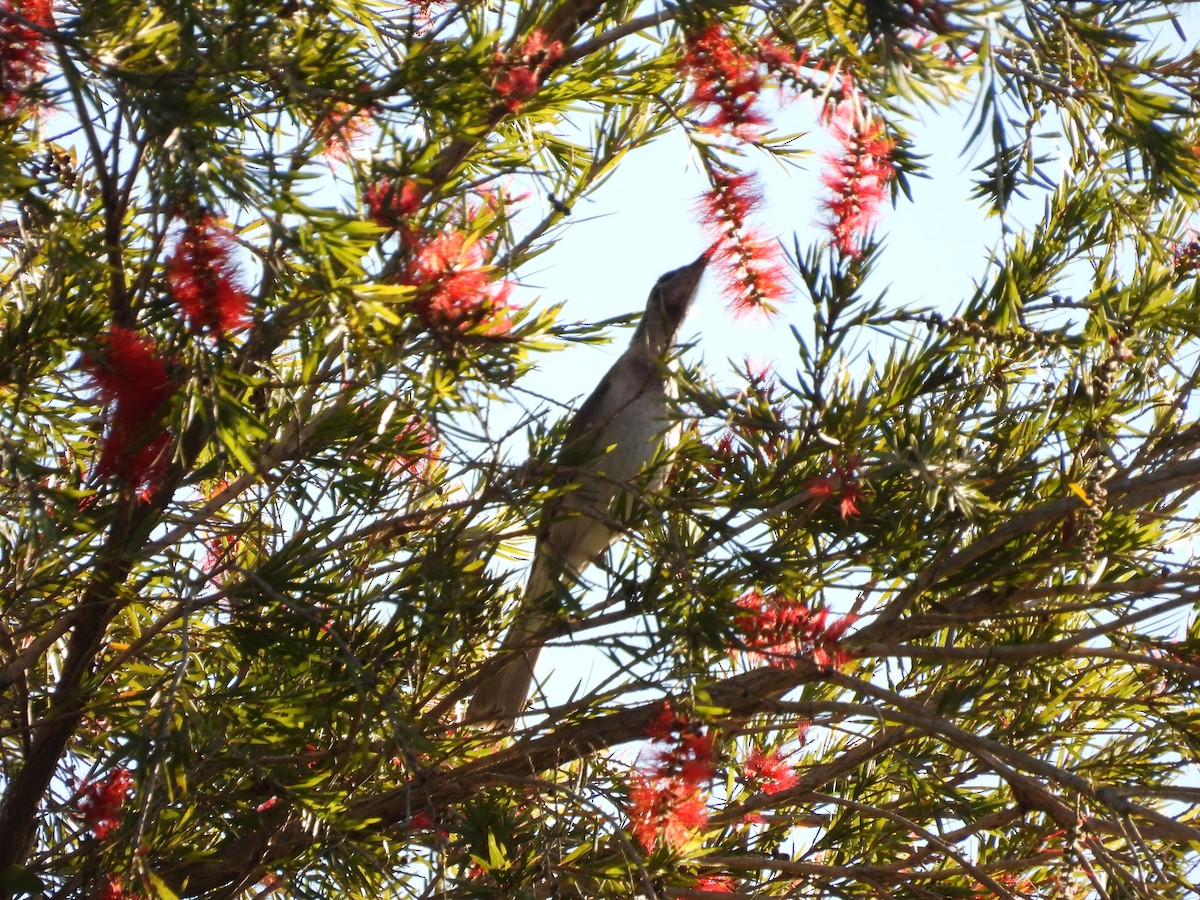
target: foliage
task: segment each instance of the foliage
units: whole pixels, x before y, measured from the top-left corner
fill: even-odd
[[[1195,770],[1200,647],[1193,534],[1200,471],[1197,240],[1189,229],[1200,197],[1199,63],[1165,3],[1028,0],[637,4],[588,0],[492,5],[442,0],[283,0],[279,3],[0,0],[0,492],[0,894],[80,897],[739,896],[923,898],[1182,897],[1192,886],[1200,828]],[[523,380],[541,357],[597,335],[559,322],[545,304],[516,309],[509,284],[568,224],[567,214],[633,152],[670,131],[686,135],[711,186],[697,206],[732,314],[777,307],[790,276],[813,312],[812,329],[796,329],[796,377],[686,370],[679,413],[687,426],[666,493],[649,499],[588,590],[563,599],[572,641],[616,660],[615,677],[498,735],[457,719],[514,607],[521,558],[549,484],[556,441],[524,408]],[[911,123],[964,97],[973,100],[978,200],[1005,222],[1008,238],[953,313],[882,297],[877,211],[924,171]],[[764,94],[811,107],[835,142],[811,216],[827,216],[828,240],[784,254],[754,223],[756,161],[813,149],[771,129]],[[1024,228],[1011,215],[1015,198],[1042,199],[1042,219]],[[533,459],[513,464],[503,440],[528,431]],[[516,187],[549,199],[539,221]]]

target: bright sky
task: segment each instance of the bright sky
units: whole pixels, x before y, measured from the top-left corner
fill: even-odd
[[[683,137],[672,135],[624,159],[615,175],[587,202],[579,204],[559,243],[521,272],[527,287],[517,295],[522,302],[565,302],[564,320],[594,321],[642,309],[650,287],[661,273],[693,260],[706,246],[695,214],[695,200],[708,186]],[[919,126],[918,151],[929,155],[930,179],[912,179],[913,203],[902,198],[897,209],[886,208],[877,232],[886,244],[882,262],[864,290],[871,297],[887,289],[890,304],[954,306],[971,295],[974,280],[983,277],[989,249],[1000,239],[999,220],[986,219],[978,203],[969,199],[973,181],[970,165],[958,158],[967,134],[965,107]],[[806,330],[812,315],[811,303],[799,295],[771,321],[752,316],[734,320],[725,309],[713,278],[709,275],[683,334],[698,341],[694,352],[717,374],[747,357],[776,364],[786,376],[797,356],[790,324]],[[820,199],[828,192],[820,182],[823,150],[830,144],[810,115],[791,115],[794,126],[782,130],[810,130],[804,141],[814,151],[797,166],[782,167],[765,154],[748,154],[746,165],[759,171],[767,199],[758,221],[790,249],[797,234],[803,247],[823,239]],[[621,332],[607,347],[575,347],[539,362],[540,375],[529,385],[560,401],[587,394],[625,344],[629,333]]]

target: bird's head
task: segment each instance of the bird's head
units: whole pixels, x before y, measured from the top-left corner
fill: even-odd
[[[707,255],[702,255],[694,262],[666,273],[660,277],[650,292],[645,312],[634,339],[635,344],[644,340],[651,352],[661,356],[666,354],[674,344],[679,330],[693,302],[708,261]]]

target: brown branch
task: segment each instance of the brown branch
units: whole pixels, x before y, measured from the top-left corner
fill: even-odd
[[[24,765],[9,781],[0,804],[0,870],[22,863],[32,846],[38,820],[38,810],[68,743],[85,710],[88,697],[85,682],[100,647],[105,630],[119,606],[115,594],[133,566],[133,558],[130,535],[137,532],[133,519],[119,516],[113,526],[99,562],[77,608],[76,624],[69,639],[63,669],[46,711],[34,727],[33,743]],[[129,505],[137,502],[131,493],[121,501]]]

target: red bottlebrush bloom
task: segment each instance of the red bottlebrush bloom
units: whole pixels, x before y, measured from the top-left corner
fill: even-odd
[[[486,250],[484,244],[462,232],[444,232],[415,248],[404,282],[420,289],[414,304],[416,312],[429,327],[444,330],[464,332],[476,326],[485,326],[485,332],[491,336],[506,333],[510,326],[507,316],[511,283],[495,280],[493,270],[485,264]]]
[[[755,102],[764,82],[758,70],[758,61],[741,50],[721,24],[717,23],[686,36],[686,51],[679,63],[679,70],[688,75],[692,82],[691,103],[698,108],[715,107],[713,115],[702,127],[715,131],[729,129],[737,137],[753,140],[758,137],[757,126],[766,124],[768,119],[755,108]]]
[[[647,734],[655,742],[667,746],[656,751],[652,776],[657,779],[673,778],[697,787],[711,779],[715,772],[714,734],[706,731],[702,724],[683,718],[675,713],[665,702],[662,711],[647,727]]]
[[[721,280],[729,308],[737,316],[753,311],[773,312],[775,304],[785,299],[789,292],[786,266],[777,243],[764,240],[748,227],[746,221],[762,200],[761,192],[751,176],[717,174],[710,191],[701,197],[699,204],[702,225],[713,241],[707,253]]]
[[[129,771],[122,767],[118,767],[107,774],[103,779],[89,783],[82,788],[77,803],[77,812],[96,839],[105,839],[120,823],[128,791],[132,783],[132,777]]]
[[[423,195],[419,186],[413,180],[407,180],[402,184],[397,185],[391,178],[384,176],[363,191],[363,200],[372,221],[383,227],[395,229],[401,227],[406,219],[419,209],[423,199]]]
[[[753,783],[764,793],[770,795],[789,789],[798,783],[798,779],[793,768],[777,751],[767,752],[759,748],[754,748],[744,763],[743,772],[747,780]]]
[[[792,78],[800,78],[801,70],[808,62],[808,51],[798,51],[792,47],[779,44],[770,37],[761,37],[758,42],[757,51],[758,58],[767,69]]]
[[[804,489],[809,508],[813,510],[831,500],[837,500],[840,515],[843,520],[861,513],[860,505],[866,497],[857,478],[858,458],[837,462],[832,474],[817,476],[809,480]]]
[[[678,852],[686,846],[693,833],[707,822],[708,814],[705,801],[695,786],[678,779],[660,779],[638,775],[636,785],[631,789],[627,812],[630,822],[630,831],[648,853],[660,842]]]
[[[526,66],[522,66],[505,70],[495,80],[493,88],[500,97],[505,99],[506,105],[511,112],[516,112],[521,108],[523,102],[536,94],[540,86],[537,73],[534,69]]]
[[[843,255],[854,257],[861,255],[860,240],[877,221],[893,174],[891,155],[895,143],[885,135],[882,124],[867,119],[858,100],[851,96],[838,105],[830,121],[830,129],[841,146],[840,152],[826,156],[828,167],[822,179],[833,195],[822,202],[830,218],[827,222],[833,245]]]
[[[393,473],[423,479],[428,475],[429,467],[439,458],[440,450],[437,444],[437,432],[414,417],[402,429],[395,439],[405,447],[389,463],[389,468]]]
[[[711,893],[733,893],[737,882],[732,876],[722,875],[708,875],[699,877],[694,889]]]
[[[176,242],[173,254],[166,263],[166,277],[172,295],[180,307],[194,332],[206,331],[215,336],[221,336],[249,324],[248,313],[251,297],[242,284],[232,255],[236,245],[233,233],[218,224],[212,216],[207,215],[187,224]]]
[[[760,659],[775,667],[788,668],[805,658],[822,667],[839,667],[850,659],[849,654],[838,647],[839,640],[857,617],[852,615],[832,616],[825,609],[814,614],[803,601],[787,597],[777,592],[765,596],[757,590],[750,590],[736,604],[747,612],[735,618],[735,626],[743,636],[744,647],[753,658]]]
[[[128,893],[124,890],[122,880],[119,876],[109,875],[105,877],[105,882],[98,892],[93,894],[94,900],[132,900],[136,895]]]
[[[547,42],[547,35],[538,29],[529,34],[519,55],[509,56],[498,54],[491,68],[496,73],[492,85],[497,95],[503,99],[510,112],[517,112],[526,100],[536,95],[540,89],[544,75],[558,63],[564,53],[561,41]]]
[[[373,121],[373,108],[343,101],[332,105],[315,124],[313,134],[317,141],[325,145],[324,155],[335,161],[346,161],[356,148],[369,134]]]
[[[688,720],[674,712],[669,703],[664,701],[661,711],[650,723],[646,729],[646,735],[654,740],[662,742],[673,742],[677,740],[680,733],[689,726]]]
[[[102,476],[116,475],[135,488],[143,498],[147,498],[160,479],[169,461],[171,434],[161,423],[162,408],[174,391],[164,363],[155,353],[155,346],[150,339],[124,328],[114,325],[103,339],[103,353],[96,357],[86,357],[84,362],[100,401],[108,410],[108,425],[96,471]]]
[[[0,0],[0,112],[10,118],[22,104],[30,87],[47,70],[43,45],[46,39],[37,29],[10,17],[18,17],[40,28],[47,29],[53,26],[50,0]]]
[[[440,11],[450,5],[453,0],[409,0],[410,7],[414,9],[416,21],[421,25],[421,32],[425,31],[432,23],[434,9]]]

